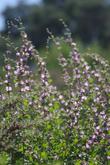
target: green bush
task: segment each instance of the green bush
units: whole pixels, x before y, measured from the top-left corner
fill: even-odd
[[[64,80],[64,86],[62,90],[60,90],[55,86],[47,69],[46,64],[29,40],[25,32],[21,31],[22,42],[20,47],[16,49],[16,60],[14,61],[7,57],[10,50],[6,51],[5,63],[2,69],[3,73],[0,79],[0,159],[3,165],[7,164],[20,165],[54,164],[59,165],[88,165],[86,164],[95,165],[110,164],[110,139],[109,141],[110,133],[110,70],[109,63],[98,55],[90,54],[87,58],[83,58],[78,51],[75,43],[74,43],[67,28],[67,33],[61,38],[55,38],[50,32],[50,38],[56,46],[57,52],[59,55],[58,59],[60,67],[62,68],[62,76],[56,78]],[[31,59],[36,65],[36,69],[34,73],[28,64]],[[68,57],[65,56],[66,52],[62,50],[62,42],[68,47],[69,53]],[[89,60],[93,61],[91,66]]]

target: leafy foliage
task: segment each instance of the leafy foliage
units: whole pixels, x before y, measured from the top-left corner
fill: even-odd
[[[27,165],[48,164],[65,164],[69,165],[72,164],[79,165],[83,164],[98,165],[109,164],[110,160],[110,85],[110,70],[109,63],[97,55],[91,54],[84,58],[78,52],[76,44],[72,40],[70,31],[65,24],[66,32],[62,38],[55,38],[49,31],[50,37],[58,50],[59,56],[58,60],[62,70],[62,76],[65,85],[63,90],[59,90],[53,83],[46,66],[46,64],[34,47],[28,39],[27,34],[23,31],[21,31],[21,38],[22,40],[21,47],[15,49],[16,53],[16,60],[14,61],[7,57],[10,51],[6,51],[5,64],[2,69],[4,74],[0,78],[0,153],[0,159],[3,163],[1,164],[15,164],[19,165],[23,164]],[[65,58],[65,52],[62,52],[62,42],[69,46],[69,57]],[[32,73],[32,70],[28,64],[29,60],[36,62],[36,71]],[[91,58],[92,64],[88,63]]]

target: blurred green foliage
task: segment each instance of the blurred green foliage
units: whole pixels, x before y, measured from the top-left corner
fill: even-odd
[[[85,52],[90,52],[90,53],[94,52],[98,53],[110,61],[110,55],[109,57],[110,49],[109,47],[110,43],[110,6],[106,0],[69,0],[44,0],[38,5],[31,5],[29,6],[25,4],[26,3],[21,1],[17,7],[13,8],[10,7],[5,10],[4,15],[6,21],[6,25],[7,25],[7,20],[12,21],[16,26],[18,23],[15,18],[21,17],[23,24],[28,35],[31,40],[38,50],[39,48],[43,55],[43,56],[47,56],[45,48],[46,42],[48,37],[48,33],[46,31],[47,27],[54,35],[61,36],[64,32],[64,25],[58,20],[61,18],[67,23],[72,33],[74,40],[79,43],[78,45],[81,52],[85,54]],[[48,61],[47,60],[49,69],[56,70],[53,74],[57,73],[58,69],[56,57],[56,49],[52,45]],[[15,43],[18,47],[20,43],[19,38],[19,32],[14,27],[5,26],[5,30],[1,33],[5,35],[10,31],[12,35],[14,44]],[[0,66],[3,62],[3,55],[6,49],[5,44],[2,38],[0,38]],[[64,44],[63,48],[65,53],[66,48]],[[13,58],[16,56],[13,52]]]
[[[58,64],[58,58],[60,55],[60,51],[56,48],[58,47],[54,45],[56,44],[51,44],[48,50],[45,48],[43,48],[39,50],[40,54],[44,59],[45,57],[45,60],[47,64],[48,70],[49,70],[52,77],[56,85],[59,85],[57,86],[62,87],[63,80],[60,79],[60,80],[56,77],[58,77],[58,74],[61,78],[61,74],[62,74],[60,66]],[[97,42],[92,43],[88,45],[85,45],[80,39],[76,39],[77,46],[80,52],[81,52],[81,56],[87,57],[88,54],[99,54],[99,55],[104,57],[105,59],[110,61],[110,55],[109,57],[110,49],[106,49],[102,48],[100,44]],[[62,52],[65,58],[69,57],[70,53],[70,49],[68,45],[62,42],[61,49]]]
[[[69,26],[74,37],[76,37],[80,38],[83,42],[88,44],[92,42],[97,41],[105,47],[109,47],[110,31],[110,6],[107,2],[107,0],[76,0],[43,0],[41,4],[37,5],[33,5],[29,6],[22,2],[22,0],[16,8],[7,8],[5,12],[4,11],[5,20],[12,20],[16,17],[21,17],[23,21],[27,31],[35,45],[42,47],[45,42],[47,37],[46,30],[47,26],[53,33],[60,35],[64,29],[60,22],[59,23],[58,19],[62,18]],[[7,27],[5,27],[5,31],[4,32],[8,31]],[[16,37],[16,33],[14,30],[13,32]]]

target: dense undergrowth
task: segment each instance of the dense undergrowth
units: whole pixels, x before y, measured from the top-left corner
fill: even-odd
[[[39,54],[35,49],[24,31],[21,31],[21,38],[22,40],[21,47],[15,49],[14,51],[16,55],[16,60],[12,60],[8,57],[12,52],[7,49],[3,68],[2,66],[2,74],[0,78],[0,161],[2,165],[8,164],[13,165],[35,165],[39,164],[62,165],[110,165],[110,67],[108,62],[98,55],[90,54],[85,58],[82,57],[78,51],[76,45],[73,41],[67,28],[67,33],[61,38],[55,38],[50,32],[50,38],[56,46],[57,51],[59,54],[58,62],[62,70],[62,76],[56,79],[63,79],[64,83],[62,91],[55,86],[47,69],[46,64]],[[62,52],[62,42],[69,46],[69,53],[67,59],[65,56],[65,51]],[[29,64],[29,60],[32,60],[36,65],[36,70],[33,72]]]

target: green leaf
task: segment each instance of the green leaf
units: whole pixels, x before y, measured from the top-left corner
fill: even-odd
[[[42,152],[41,153],[41,157],[44,159],[48,158],[47,157],[47,153],[44,151]]]

